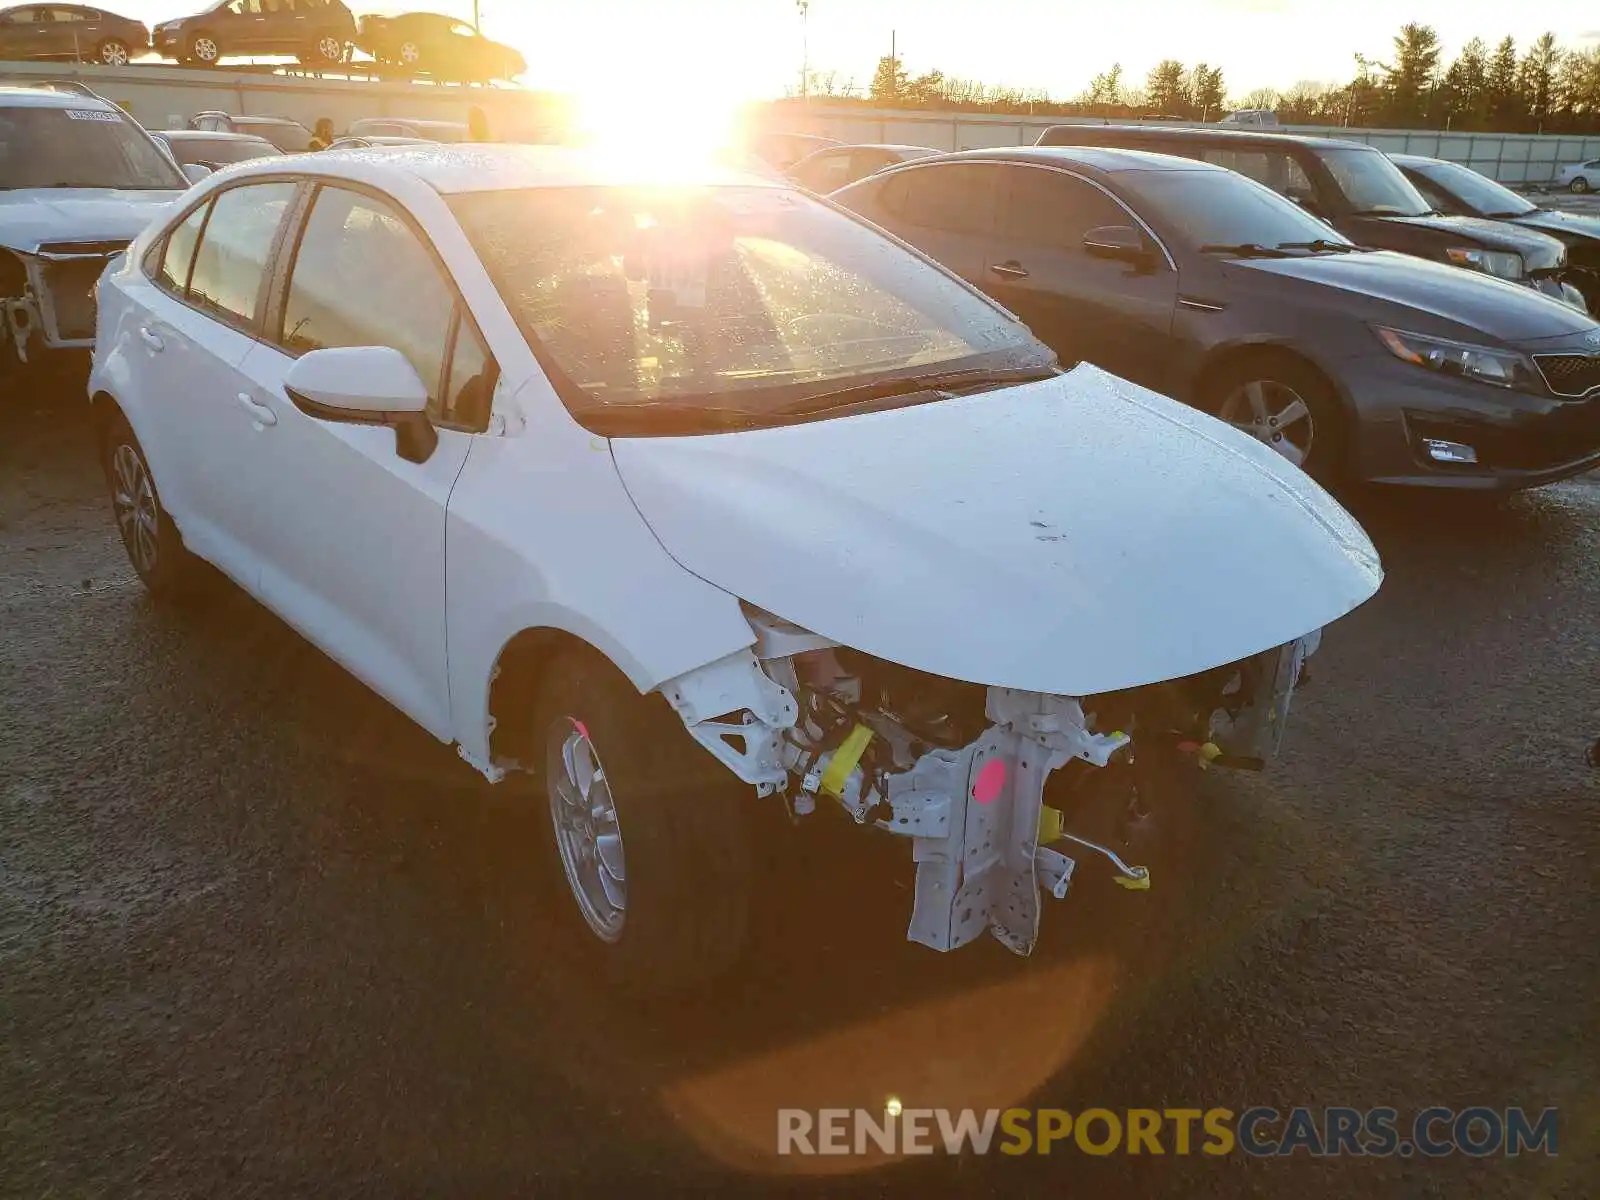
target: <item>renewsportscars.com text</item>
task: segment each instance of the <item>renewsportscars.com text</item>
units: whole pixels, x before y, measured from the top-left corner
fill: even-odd
[[[1339,1157],[1443,1157],[1455,1154],[1478,1157],[1557,1153],[1559,1114],[1553,1107],[1532,1113],[1521,1107],[1425,1108],[1406,1118],[1395,1108],[1297,1107],[1284,1111],[1262,1106],[1246,1108],[1086,1109],[1076,1113],[1061,1109],[903,1109],[894,1102],[880,1113],[861,1109],[778,1110],[777,1150],[780,1155],[825,1155],[1038,1154],[1223,1155]]]

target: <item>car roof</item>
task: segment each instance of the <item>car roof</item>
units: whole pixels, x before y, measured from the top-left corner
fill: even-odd
[[[256,135],[226,131],[177,129],[157,131],[161,136],[199,142],[232,142],[273,144],[266,139]]]
[[[961,161],[1014,162],[1079,169],[1089,174],[1109,175],[1132,171],[1219,171],[1223,168],[1196,160],[1147,151],[1095,146],[1026,146],[971,150],[939,155],[939,162]],[[925,165],[924,159],[905,164],[907,170]]]
[[[1401,166],[1423,167],[1439,165],[1446,165],[1453,166],[1460,165],[1447,160],[1423,156],[1402,154],[1389,154],[1390,159]]]
[[[71,85],[58,87],[47,82],[32,85],[12,83],[0,84],[0,107],[33,107],[67,109],[81,109],[91,107],[109,111],[121,111],[117,106],[85,89],[81,91],[71,90]]]
[[[551,145],[461,144],[432,144],[357,148],[257,161],[229,171],[231,183],[253,174],[282,174],[285,170],[340,177],[390,191],[418,182],[443,195],[493,191],[592,186],[644,186],[660,180],[648,171],[649,154],[597,153],[577,147]],[[786,180],[750,171],[711,164],[673,176],[673,186],[727,186],[790,187]]]
[[[1352,140],[1252,129],[1226,129],[1214,127],[1130,125],[1126,124],[1064,124],[1048,127],[1043,137],[1057,130],[1109,132],[1113,135],[1130,135],[1145,138],[1177,137],[1185,140],[1240,143],[1253,142],[1272,144],[1290,143],[1325,148],[1372,148],[1364,143]]]

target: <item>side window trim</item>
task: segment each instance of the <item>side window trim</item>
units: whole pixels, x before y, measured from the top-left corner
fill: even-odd
[[[1086,177],[1064,167],[1031,162],[1014,161],[1002,162],[998,165],[1022,167],[1028,169],[1048,171],[1063,175],[1088,185],[1103,195],[1124,212],[1139,229],[1160,249],[1169,270],[1176,272],[1177,268],[1175,260],[1163,241],[1143,218],[1119,197],[1095,180]],[[978,160],[993,164],[997,160]]]
[[[342,190],[385,205],[422,246],[453,301],[452,316],[438,391],[442,411],[463,318],[484,350],[492,379],[499,381],[500,366],[449,269],[429,236],[400,201],[379,189],[355,181],[344,179],[303,179],[301,193],[288,211],[268,274],[268,295],[258,340],[293,359],[301,354],[283,344],[282,324],[295,268],[317,199],[324,190]],[[491,413],[484,411],[482,424],[462,424],[445,419],[442,412],[433,418],[438,427],[466,433],[485,433]]]

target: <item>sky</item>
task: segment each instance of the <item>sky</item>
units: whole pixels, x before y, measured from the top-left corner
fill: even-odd
[[[1093,74],[1120,60],[1130,83],[1142,84],[1147,70],[1163,57],[1221,65],[1234,98],[1260,86],[1286,87],[1300,80],[1344,81],[1353,71],[1357,51],[1382,60],[1400,23],[1410,19],[1438,28],[1449,57],[1474,34],[1492,42],[1508,34],[1524,44],[1548,29],[1569,46],[1600,42],[1600,11],[1577,0],[1412,0],[1400,8],[1381,0],[1138,0],[1092,5],[1053,0],[810,0],[807,30],[812,69],[835,70],[865,90],[878,57],[889,52],[892,30],[904,65],[912,74],[931,69],[992,84],[1044,90],[1063,100],[1078,94]],[[802,22],[792,0],[481,0],[483,32],[521,48],[530,62],[527,85],[560,91],[593,92],[605,88],[643,98],[671,89],[734,100],[775,96],[797,81],[802,59]],[[121,12],[153,22],[182,14],[183,0],[122,0]],[[472,0],[435,0],[438,10],[471,18]],[[358,13],[396,9],[349,0]]]

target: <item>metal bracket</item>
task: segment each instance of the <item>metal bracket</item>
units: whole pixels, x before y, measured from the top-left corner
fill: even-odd
[[[679,715],[691,735],[743,781],[755,785],[764,796],[788,782],[788,772],[781,761],[781,730],[793,727],[799,715],[798,705],[791,693],[768,676],[748,647],[666,682],[658,689]],[[742,714],[742,721],[727,720],[734,714]]]

